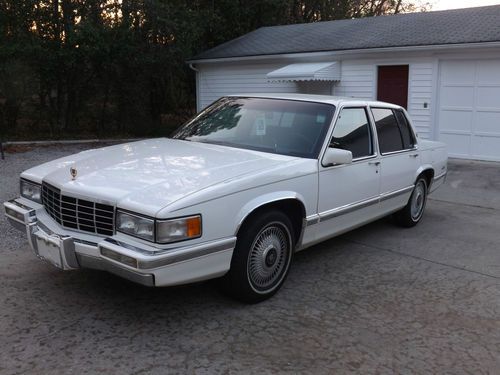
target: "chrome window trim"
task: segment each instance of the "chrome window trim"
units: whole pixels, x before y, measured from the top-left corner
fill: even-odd
[[[410,121],[406,111],[403,107],[397,108],[387,107],[374,105],[374,106],[369,105],[368,107],[375,130],[376,134],[378,150],[381,156],[392,155],[401,153],[418,150],[418,139],[417,134],[414,130],[413,125]],[[398,110],[402,110],[403,114],[405,117],[409,126],[409,128],[413,136],[415,144],[413,148],[409,149],[403,149],[389,152],[385,153],[381,152],[378,140],[379,136],[376,127],[376,122],[372,110],[374,109],[384,109],[392,111],[399,129],[399,127],[399,123],[395,114],[394,115],[394,111]],[[401,132],[400,128],[399,131]]]
[[[381,153],[381,156],[387,156],[399,154],[407,152],[411,152],[416,151],[418,150],[418,146],[410,149],[405,149],[394,151],[389,152],[385,153]]]
[[[332,168],[336,168],[346,166],[350,164],[345,164],[324,166],[322,162],[324,155],[329,147],[330,141],[333,136],[333,133],[339,116],[342,110],[351,108],[358,109],[363,108],[365,112],[369,127],[370,131],[373,155],[369,155],[353,159],[351,163],[354,163],[376,158],[379,156],[378,135],[375,129],[371,113],[370,108],[367,104],[361,105],[347,105],[339,104],[330,124],[330,128],[325,138],[325,143],[318,159],[320,165],[322,169],[320,172],[323,170],[328,170]]]

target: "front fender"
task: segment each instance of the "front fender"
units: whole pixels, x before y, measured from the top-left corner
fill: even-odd
[[[305,209],[305,201],[304,197],[300,194],[296,192],[292,191],[276,191],[259,196],[255,198],[248,202],[241,208],[236,217],[236,226],[234,234],[236,235],[242,224],[249,215],[257,209],[267,204],[289,199],[298,200],[303,206]]]

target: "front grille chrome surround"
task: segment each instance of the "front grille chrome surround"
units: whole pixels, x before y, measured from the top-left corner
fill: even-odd
[[[42,204],[47,212],[57,223],[66,228],[80,230],[80,231],[109,236],[114,234],[114,225],[115,211],[113,206],[94,202],[64,195],[62,195],[59,189],[43,181],[42,186]]]

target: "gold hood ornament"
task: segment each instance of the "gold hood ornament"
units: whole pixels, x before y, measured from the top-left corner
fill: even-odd
[[[78,173],[76,168],[75,167],[71,167],[70,169],[70,173],[72,177],[72,180],[75,180],[77,176],[77,172]]]

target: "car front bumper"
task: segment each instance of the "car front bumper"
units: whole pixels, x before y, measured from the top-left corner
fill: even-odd
[[[89,268],[107,271],[137,283],[149,286],[164,286],[184,284],[222,276],[229,270],[232,254],[236,241],[235,237],[226,238],[194,245],[181,245],[177,247],[166,249],[161,249],[141,247],[128,242],[122,238],[104,238],[81,233],[68,231],[56,225],[42,207],[23,198],[19,198],[4,203],[5,213],[8,220],[14,227],[26,233],[31,248],[37,257],[46,261],[63,270],[70,270],[82,268]]]

